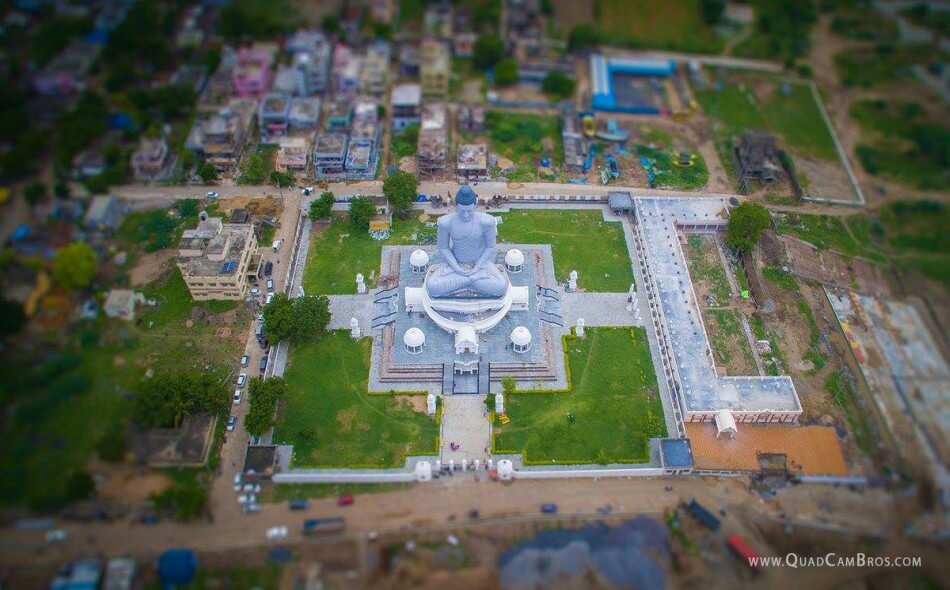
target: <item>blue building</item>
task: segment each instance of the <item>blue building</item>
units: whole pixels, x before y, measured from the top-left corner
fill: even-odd
[[[666,110],[663,88],[660,78],[670,78],[675,72],[675,63],[671,60],[607,57],[596,53],[590,57],[590,75],[592,88],[591,99],[593,109],[599,111],[639,114],[660,114]]]

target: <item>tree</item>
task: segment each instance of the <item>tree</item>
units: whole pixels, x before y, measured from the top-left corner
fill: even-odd
[[[763,232],[769,227],[771,220],[770,216],[765,207],[760,204],[747,201],[735,207],[731,210],[726,229],[726,241],[729,246],[741,252],[749,251],[755,246]]]
[[[575,88],[575,81],[562,71],[555,70],[548,73],[542,82],[542,91],[547,95],[563,99],[569,98],[573,95]]]
[[[335,197],[333,193],[329,191],[324,191],[317,199],[311,202],[309,209],[309,217],[313,222],[329,218],[332,214],[332,208],[335,201]]]
[[[382,189],[383,193],[387,198],[390,205],[393,209],[394,214],[402,218],[406,217],[410,213],[413,203],[417,197],[419,182],[414,175],[408,172],[402,171],[390,175],[385,179]]]
[[[285,396],[288,390],[288,383],[282,377],[273,377],[266,380],[258,378],[252,379],[249,384],[249,409],[244,421],[244,426],[248,433],[254,436],[262,436],[275,425],[275,414],[278,402]]]
[[[204,514],[208,505],[208,490],[196,477],[190,476],[174,477],[170,486],[161,492],[150,495],[152,502],[156,510],[172,512],[176,519],[183,521],[192,520]]]
[[[504,58],[494,67],[494,80],[497,85],[502,86],[506,86],[514,84],[518,81],[519,73],[517,63],[514,59],[508,58]]]
[[[504,43],[498,35],[494,34],[487,34],[479,37],[476,41],[473,47],[473,65],[480,70],[486,71],[492,68],[501,60],[504,55]]]
[[[57,250],[53,260],[53,277],[59,285],[69,290],[84,289],[90,284],[97,270],[98,259],[94,250],[87,244],[83,242],[75,242]]]
[[[569,34],[568,43],[569,49],[574,51],[583,50],[595,47],[600,43],[600,35],[596,28],[590,24],[579,24],[572,28]]]
[[[218,374],[189,370],[169,373],[164,372],[156,374],[141,385],[132,406],[132,418],[143,427],[176,428],[185,417],[200,414],[217,414],[225,408],[228,402],[228,390]]]
[[[714,25],[719,22],[725,10],[726,6],[725,0],[700,0],[702,16],[705,23],[709,25]]]
[[[262,153],[258,152],[253,152],[242,162],[241,167],[242,175],[239,180],[241,184],[247,184],[256,185],[263,184],[268,174],[268,165]]]
[[[329,301],[326,296],[318,295],[311,295],[295,299],[293,308],[295,320],[294,329],[291,335],[292,342],[297,343],[318,339],[323,336],[330,321]]]
[[[68,199],[70,196],[70,189],[67,183],[63,181],[57,181],[54,186],[54,194],[57,199],[64,200]]]
[[[325,33],[329,35],[333,35],[338,33],[340,29],[340,25],[339,18],[336,16],[331,14],[323,17],[321,24],[322,28]]]
[[[66,492],[67,498],[71,501],[75,501],[86,500],[95,493],[95,482],[88,471],[82,470],[71,473],[66,482]]]
[[[270,181],[276,186],[289,187],[294,185],[294,175],[292,171],[282,172],[274,171],[270,172]]]
[[[120,428],[112,428],[100,437],[96,443],[96,450],[100,458],[105,461],[112,463],[118,463],[125,457],[126,447],[126,442],[124,434]]]
[[[206,183],[210,183],[218,180],[218,176],[216,168],[211,164],[207,162],[203,162],[197,169],[197,175]]]
[[[47,188],[45,184],[39,181],[33,181],[24,188],[23,193],[24,198],[31,209],[35,207],[47,197]]]
[[[357,196],[350,200],[348,216],[351,224],[357,229],[364,231],[368,231],[371,220],[376,216],[376,209],[372,197],[366,196]]]
[[[263,335],[272,344],[289,338],[293,332],[295,322],[293,301],[288,297],[286,293],[278,292],[271,301],[262,310],[264,320]]]
[[[14,335],[20,333],[26,322],[26,316],[22,305],[18,302],[5,299],[0,299],[0,335]]]

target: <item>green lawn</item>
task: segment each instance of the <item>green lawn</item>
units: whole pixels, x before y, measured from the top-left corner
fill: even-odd
[[[664,188],[674,188],[682,190],[689,190],[704,187],[708,181],[708,170],[702,155],[695,151],[689,151],[696,156],[694,164],[689,167],[679,167],[673,164],[676,159],[676,154],[670,150],[659,150],[638,144],[635,149],[637,155],[646,157],[653,161],[653,167],[663,173],[657,173],[653,187]]]
[[[335,331],[313,343],[292,348],[289,365],[284,376],[290,386],[288,395],[281,404],[274,439],[281,444],[294,444],[293,465],[300,467],[333,466],[399,467],[403,465],[407,455],[430,454],[436,452],[439,429],[433,419],[413,410],[409,402],[396,400],[389,396],[371,396],[366,393],[370,363],[371,339],[351,340],[348,331]]]
[[[869,173],[898,181],[923,190],[944,190],[950,183],[950,128],[944,122],[928,116],[919,104],[905,101],[864,100],[855,102],[850,109],[850,114],[862,128],[864,141],[856,147],[856,152],[863,166]]]
[[[638,48],[645,47],[700,53],[719,53],[724,45],[724,40],[716,35],[715,31],[703,22],[699,0],[670,0],[660,3],[644,0],[595,0],[595,12],[597,25],[608,43]]]
[[[496,427],[493,445],[496,453],[523,453],[526,462],[538,464],[623,463],[641,463],[649,461],[648,438],[667,436],[664,415],[646,336],[645,329],[588,328],[585,339],[568,338],[566,342],[571,375],[571,391],[567,393],[518,393],[508,396],[506,407],[511,423]]]
[[[560,283],[566,283],[571,270],[577,270],[579,287],[592,292],[627,292],[633,280],[631,264],[621,223],[604,221],[602,211],[593,209],[563,210],[522,210],[518,209],[502,215],[503,221],[498,227],[499,241],[520,244],[551,244],[554,261],[556,280]]]
[[[524,182],[539,180],[538,167],[542,156],[546,155],[551,158],[553,167],[556,171],[563,163],[563,150],[561,149],[560,122],[559,118],[553,116],[516,113],[489,110],[486,114],[486,125],[491,151],[512,161],[515,169],[506,175],[509,180]]]
[[[362,273],[369,284],[375,284],[370,279],[371,273],[379,274],[382,246],[387,245],[421,244],[427,239],[434,243],[435,227],[429,227],[415,219],[406,221],[394,220],[391,237],[384,241],[374,241],[366,231],[356,230],[345,220],[340,219],[335,221],[322,232],[315,231],[308,253],[308,259],[303,278],[303,286],[306,294],[356,294],[355,274]]]
[[[48,364],[7,382],[5,396],[10,400],[10,419],[3,427],[2,435],[10,444],[0,446],[0,468],[17,472],[19,477],[3,478],[0,484],[0,505],[29,505],[44,511],[62,505],[66,500],[63,474],[84,469],[95,453],[95,444],[102,435],[117,427],[126,419],[130,404],[126,398],[142,380],[146,370],[220,370],[236,362],[240,347],[217,336],[214,314],[236,306],[226,302],[213,302],[201,305],[208,311],[208,320],[196,320],[190,329],[184,325],[195,307],[176,268],[166,279],[146,287],[143,292],[159,301],[156,309],[140,308],[136,323],[102,319],[79,323],[66,332],[67,347],[56,356],[64,365]],[[240,309],[233,325],[246,324],[249,313]]]

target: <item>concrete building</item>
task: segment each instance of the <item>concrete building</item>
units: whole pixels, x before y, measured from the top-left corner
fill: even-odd
[[[289,116],[289,125],[291,130],[298,131],[310,131],[315,130],[318,126],[322,102],[320,98],[316,97],[297,97],[292,100]]]
[[[379,96],[385,93],[387,86],[389,68],[392,52],[392,46],[386,41],[377,41],[370,44],[363,60],[360,75],[360,90],[365,94]]]
[[[420,124],[421,86],[418,84],[400,84],[393,87],[391,98],[392,126],[394,131],[399,131],[412,124]]]
[[[470,31],[458,32],[453,35],[452,40],[452,45],[453,55],[457,57],[472,57],[474,50],[474,45],[477,38],[477,33]]]
[[[370,16],[374,21],[384,23],[390,23],[395,15],[396,9],[396,0],[370,0],[369,4]]]
[[[135,317],[135,309],[136,305],[145,302],[144,295],[135,293],[134,291],[125,289],[114,289],[109,292],[103,305],[103,309],[107,317],[121,319],[127,321],[134,321]]]
[[[399,70],[399,75],[405,78],[415,78],[419,76],[420,72],[420,60],[421,58],[419,48],[411,42],[404,42],[400,47],[398,56]]]
[[[428,33],[440,39],[450,39],[452,35],[453,29],[452,14],[453,16],[452,3],[445,0],[440,0],[427,6],[424,11],[423,18],[425,28]]]
[[[262,137],[273,136],[279,137],[285,134],[289,131],[289,120],[291,108],[291,100],[290,96],[280,94],[270,93],[262,99],[258,112],[258,124],[260,133]]]
[[[128,206],[114,196],[108,195],[99,195],[92,199],[83,221],[83,225],[87,230],[95,232],[113,232],[120,226],[128,212]]]
[[[194,300],[240,300],[245,297],[249,287],[249,280],[257,276],[261,258],[257,250],[257,243],[252,224],[225,224],[218,218],[207,218],[205,214],[195,229],[185,230],[182,236],[176,261],[185,282]]]
[[[361,60],[349,46],[338,43],[334,48],[331,73],[334,94],[339,97],[353,97],[358,92],[360,79]]]
[[[351,134],[351,139],[356,139],[369,140],[375,143],[379,134],[379,106],[377,102],[372,100],[361,99],[354,102],[352,127]]]
[[[450,74],[450,57],[447,47],[443,42],[432,39],[425,39],[422,43],[420,53],[420,79],[423,97],[430,99],[443,99],[447,96]]]
[[[300,32],[285,45],[285,50],[293,55],[293,68],[299,75],[302,86],[300,91],[302,95],[311,95],[325,92],[328,86],[332,50],[332,46],[323,34],[318,32]]]
[[[310,141],[305,137],[281,137],[278,142],[278,149],[275,164],[275,169],[280,172],[292,171],[296,173],[302,173],[306,171],[309,163]]]
[[[271,89],[272,92],[291,96],[299,96],[305,94],[304,89],[303,75],[300,72],[289,66],[280,66],[277,71]]]
[[[485,121],[486,109],[484,105],[476,104],[459,104],[457,112],[457,124],[459,132],[480,132],[485,130]]]
[[[142,136],[138,147],[131,157],[131,165],[135,178],[140,181],[161,180],[169,176],[173,159],[165,139],[160,137],[152,138]]]
[[[203,157],[219,171],[228,171],[236,165],[243,151],[244,145],[257,111],[257,101],[237,98],[229,101],[226,107],[220,109],[210,117],[196,122],[190,133],[185,145],[187,149],[194,150],[198,156]]]
[[[72,159],[72,173],[74,178],[79,179],[89,178],[104,173],[107,167],[107,160],[100,146],[101,142],[97,142],[81,151]]]
[[[326,133],[317,136],[313,153],[315,172],[318,177],[336,174],[342,174],[345,170],[344,166],[346,157],[349,139],[346,134],[334,133]]]
[[[486,144],[481,143],[479,144],[461,144],[458,146],[457,167],[457,173],[460,181],[464,180],[477,181],[484,181],[489,180],[488,161],[488,149]]]
[[[739,166],[741,176],[744,181],[775,182],[784,176],[780,153],[774,137],[765,131],[748,130],[743,133],[741,143],[734,149]]]
[[[343,98],[332,101],[328,108],[325,123],[325,127],[327,131],[340,130],[345,130],[350,128],[352,122],[353,112],[353,101],[349,98]]]
[[[447,143],[446,116],[446,105],[441,103],[423,105],[418,141],[417,154],[418,167],[420,176],[430,178],[444,170],[446,165]]]
[[[54,97],[77,94],[85,89],[88,71],[97,58],[101,49],[101,45],[90,43],[81,39],[74,39],[51,61],[33,77],[32,85],[35,92],[41,96]]]
[[[260,99],[269,91],[273,80],[273,74],[271,70],[277,46],[269,43],[255,43],[254,45],[240,48],[237,53],[237,63],[231,73],[235,95],[239,97]]]

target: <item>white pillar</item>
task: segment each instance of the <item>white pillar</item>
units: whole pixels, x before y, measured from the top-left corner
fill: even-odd
[[[427,397],[427,414],[431,416],[436,413],[436,396],[430,393]]]
[[[576,324],[576,336],[579,338],[585,338],[585,321],[583,317],[578,317]]]
[[[504,414],[504,394],[496,394],[495,399],[495,414]]]
[[[454,468],[455,464],[454,459],[451,459],[449,462],[449,469],[454,472]]]
[[[577,290],[577,282],[578,274],[576,270],[572,270],[569,275],[569,278],[567,290],[572,292]]]
[[[367,294],[367,288],[364,281],[364,277],[361,273],[357,273],[356,278],[358,294]]]
[[[361,338],[361,330],[358,319],[355,317],[351,317],[350,324],[351,337],[354,339],[358,339]]]
[[[461,464],[463,472],[464,471],[466,471],[468,467],[468,460],[464,458],[463,457]]]
[[[637,296],[636,287],[634,283],[631,283],[630,287],[628,291],[629,301],[634,302],[635,301]]]
[[[441,459],[436,459],[435,463],[435,467],[436,471],[440,471],[442,467],[442,464]]]
[[[493,459],[489,458],[487,461],[486,465],[486,469],[490,470],[491,469],[493,468],[494,463]]]
[[[480,461],[479,459],[475,459],[474,462],[474,470],[477,471],[479,470],[480,466]]]

